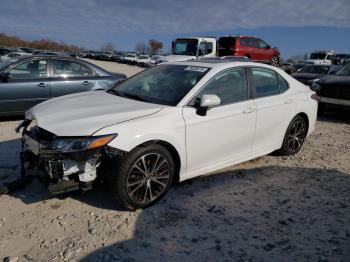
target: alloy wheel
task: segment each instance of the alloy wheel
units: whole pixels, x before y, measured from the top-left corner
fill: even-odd
[[[300,120],[299,120],[295,122],[294,123],[290,130],[288,138],[288,148],[291,152],[295,152],[299,151],[304,141],[305,137],[305,130],[306,130],[304,122]]]
[[[135,161],[131,168],[127,177],[127,193],[131,200],[139,204],[147,204],[152,202],[161,196],[166,189],[168,185],[170,177],[170,167],[168,162],[165,157],[158,153],[149,153],[142,156]]]
[[[273,66],[277,67],[279,65],[279,61],[277,57],[273,57],[271,62],[273,63],[271,63],[272,65]]]

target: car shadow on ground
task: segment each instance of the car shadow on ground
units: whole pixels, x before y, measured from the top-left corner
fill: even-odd
[[[134,226],[134,234],[131,239],[120,241],[97,250],[83,258],[82,261],[145,261],[161,259],[165,261],[197,261],[218,259],[222,261],[243,261],[247,260],[282,261],[298,261],[334,259],[334,261],[343,261],[350,256],[350,175],[336,170],[272,166],[233,170],[197,178],[174,186],[163,200],[153,207],[143,210],[136,219]],[[112,198],[103,185],[97,185],[95,190],[81,194],[73,194],[66,196],[98,208],[110,210],[124,210]],[[0,143],[1,164],[0,175],[4,174],[3,170],[14,176],[19,176],[19,161],[14,158],[20,149],[20,138]],[[47,200],[49,197],[43,184],[34,181],[24,189],[10,194],[28,204]]]
[[[350,194],[350,175],[334,170],[270,166],[261,168],[235,170],[202,177],[190,183],[182,183],[171,190],[163,200],[154,206],[142,211],[135,221],[134,234],[131,239],[121,241],[99,249],[83,258],[81,261],[236,261],[329,261],[344,261],[350,257]]]
[[[0,122],[11,121],[17,121],[22,120],[24,119],[24,115],[22,115],[18,116],[4,117],[2,117],[4,116],[0,117]]]

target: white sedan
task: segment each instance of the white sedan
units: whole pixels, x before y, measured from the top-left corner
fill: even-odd
[[[85,190],[91,188],[92,183],[98,176],[104,180],[118,201],[124,206],[131,209],[147,207],[160,199],[168,190],[174,181],[182,181],[191,178],[277,151],[284,155],[295,155],[301,148],[307,136],[314,130],[317,112],[317,95],[307,87],[276,67],[250,62],[239,62],[219,60],[203,60],[163,64],[141,72],[108,91],[95,91],[59,97],[42,103],[26,112],[26,120],[22,123],[23,131],[23,159],[37,165],[45,172],[49,182],[49,190],[54,194],[80,189]]]
[[[147,55],[141,55],[137,58],[136,63],[140,66],[148,67],[150,63],[150,59],[151,60],[149,56]]]

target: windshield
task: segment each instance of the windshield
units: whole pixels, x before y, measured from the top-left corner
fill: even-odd
[[[173,50],[173,54],[178,55],[183,55],[196,56],[197,51],[198,41],[197,39],[177,39],[174,43]]]
[[[344,66],[335,73],[335,75],[340,76],[350,76],[350,64],[347,64]]]
[[[174,106],[178,104],[182,99],[198,82],[209,70],[209,68],[183,65],[160,65],[144,71],[125,81],[111,89],[110,92],[120,96],[146,102],[167,105]]]
[[[139,59],[148,59],[148,56],[139,56]]]
[[[313,60],[322,60],[326,58],[326,53],[313,53],[310,55],[310,59]]]
[[[6,61],[1,62],[0,60],[0,72],[9,65],[15,62],[8,60],[7,61]]]
[[[330,66],[306,66],[302,68],[301,68],[299,72],[302,73],[306,73],[323,74],[327,74],[330,68]]]

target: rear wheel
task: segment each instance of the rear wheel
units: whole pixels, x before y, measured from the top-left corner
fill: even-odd
[[[307,128],[306,123],[304,118],[299,115],[293,119],[289,125],[285,135],[281,149],[278,152],[282,155],[293,155],[297,153],[301,148],[305,140],[307,132]]]
[[[114,168],[112,168],[110,176],[110,185],[112,193],[120,204],[129,209],[145,208],[159,201],[169,189],[173,180],[175,168],[173,158],[167,149],[160,145],[154,144],[145,147],[137,148],[115,163]]]
[[[274,56],[273,58],[272,56],[271,65],[277,67],[279,66],[279,58],[277,56]]]

